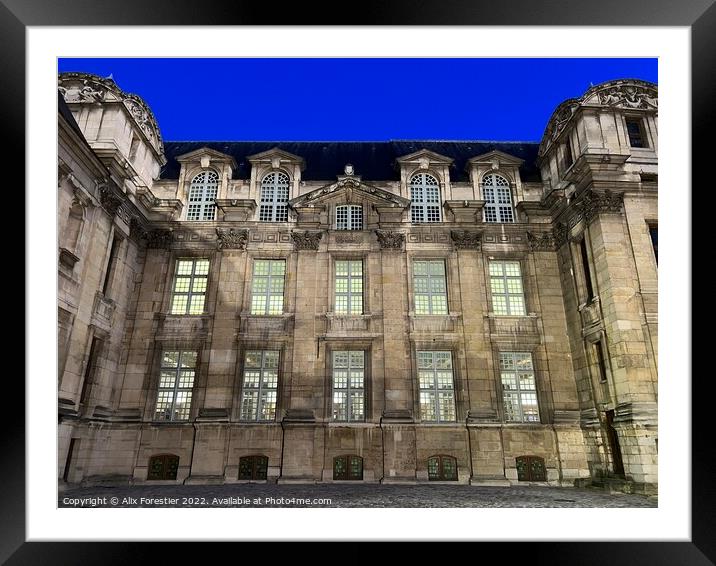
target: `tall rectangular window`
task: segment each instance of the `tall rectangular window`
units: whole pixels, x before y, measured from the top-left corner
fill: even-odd
[[[171,350],[163,352],[161,364],[160,377],[154,420],[165,420],[174,421],[187,420],[189,417],[198,353],[194,351]]]
[[[209,267],[209,259],[181,259],[177,261],[171,309],[171,315],[196,315],[203,314],[204,310]]]
[[[335,262],[335,313],[343,315],[359,315],[363,314],[363,264],[362,260],[340,260]]]
[[[658,265],[658,227],[656,223],[648,225],[649,231],[650,236],[653,248],[655,258]]]
[[[585,288],[587,296],[587,301],[590,302],[594,299],[594,289],[592,280],[587,247],[586,242],[586,238],[583,237],[580,242],[580,253],[585,283]]]
[[[112,239],[109,256],[102,288],[102,294],[106,296],[110,284],[112,280],[116,261],[116,259],[121,241],[115,234]]]
[[[535,377],[531,353],[501,352],[499,361],[503,394],[503,403],[506,422],[540,422],[537,399]]]
[[[630,147],[643,148],[647,147],[643,129],[642,119],[638,118],[625,118]]]
[[[363,230],[363,210],[361,205],[340,205],[336,207],[336,230]]]
[[[87,362],[85,369],[83,382],[80,397],[80,404],[86,404],[88,400],[91,389],[91,385],[94,378],[99,352],[102,344],[102,340],[93,336]]]
[[[524,295],[520,265],[518,261],[490,261],[489,266],[490,282],[492,298],[492,310],[495,315],[504,316],[522,316],[526,315]]]
[[[332,356],[333,374],[332,378],[333,394],[332,416],[334,421],[361,421],[365,420],[364,398],[365,388],[364,384],[365,374],[365,353],[361,351],[334,351]]]
[[[413,266],[413,278],[415,301],[415,314],[420,315],[448,315],[445,264],[444,260],[415,260]]]
[[[594,343],[594,357],[597,363],[599,375],[600,382],[607,382],[607,376],[604,352],[601,340]]]
[[[427,422],[455,422],[455,403],[453,377],[453,370],[451,352],[447,351],[418,351],[417,356],[421,419]]]
[[[271,350],[267,351],[246,351],[243,374],[243,383],[240,410],[240,419],[246,421],[274,421],[276,415],[279,355],[279,351]]]
[[[251,315],[279,315],[283,314],[284,290],[285,268],[285,260],[255,260],[252,283],[251,310]]]
[[[564,170],[568,169],[573,163],[573,156],[572,152],[569,138],[566,138],[564,145]]]

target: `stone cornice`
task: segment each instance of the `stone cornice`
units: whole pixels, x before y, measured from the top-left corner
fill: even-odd
[[[170,249],[173,239],[173,234],[171,230],[155,229],[143,233],[141,237],[145,241],[147,249],[163,249],[167,250]]]
[[[380,188],[365,183],[353,177],[344,177],[334,183],[313,190],[297,197],[289,201],[289,205],[294,209],[300,207],[308,205],[312,203],[316,204],[328,197],[335,196],[343,192],[347,203],[353,201],[354,197],[358,198],[366,197],[375,204],[379,205],[384,203],[405,208],[410,205],[410,200]]]

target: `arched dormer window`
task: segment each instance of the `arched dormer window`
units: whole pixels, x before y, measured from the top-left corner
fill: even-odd
[[[513,208],[511,191],[509,181],[503,176],[496,174],[487,174],[483,179],[481,184],[484,202],[484,221],[491,223],[510,223],[515,221]]]
[[[287,174],[280,171],[268,173],[264,178],[261,183],[260,205],[259,218],[260,222],[286,222],[288,219],[289,184],[290,180]]]
[[[187,214],[187,220],[192,221],[211,221],[215,220],[215,211],[216,209],[215,200],[217,196],[219,178],[216,172],[208,170],[201,172],[192,179],[189,191]]]
[[[338,205],[336,208],[336,230],[363,230],[363,209],[361,205]]]
[[[441,206],[439,182],[434,176],[426,173],[419,173],[412,177],[409,184],[411,196],[411,219],[413,223],[428,223],[441,221],[441,215],[440,210]]]

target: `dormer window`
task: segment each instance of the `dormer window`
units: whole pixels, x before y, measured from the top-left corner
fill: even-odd
[[[190,186],[188,198],[187,220],[192,221],[211,221],[215,220],[215,201],[218,189],[218,176],[216,172],[208,170],[197,174],[193,179]]]
[[[285,173],[281,171],[268,173],[263,179],[261,183],[261,188],[259,218],[261,222],[288,222],[289,176]]]
[[[336,207],[336,230],[363,230],[363,209],[361,205],[340,205]]]
[[[484,221],[490,223],[509,223],[514,222],[514,214],[510,186],[509,182],[505,177],[495,174],[488,174],[483,179],[481,187],[485,203],[484,208]]]
[[[413,176],[410,181],[411,205],[411,219],[413,223],[432,223],[441,221],[440,204],[441,204],[439,182],[434,176],[426,173],[421,173]]]

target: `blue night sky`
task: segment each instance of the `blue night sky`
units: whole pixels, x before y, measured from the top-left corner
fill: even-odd
[[[539,141],[551,113],[562,100],[582,95],[593,84],[619,78],[634,78],[657,82],[657,59],[602,58],[528,59],[383,59],[316,58],[312,59],[158,59],[127,58],[121,59],[59,59],[58,70],[89,72],[105,77],[111,74],[121,89],[141,96],[154,111],[164,139],[170,141],[289,141],[378,141],[396,139]]]

